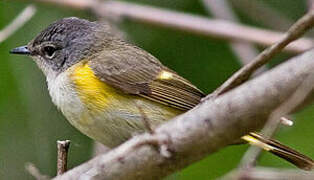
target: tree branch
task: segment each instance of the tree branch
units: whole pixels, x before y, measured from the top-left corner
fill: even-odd
[[[230,0],[233,6],[234,7],[238,9],[243,13],[249,18],[254,21],[258,23],[260,23],[272,29],[283,31],[284,31],[290,27],[293,23],[293,21],[285,16],[281,13],[275,9],[269,6],[266,2],[258,0]]]
[[[314,1],[312,0],[307,0],[307,4],[308,8],[309,11],[313,11],[314,9]]]
[[[7,39],[9,37],[16,31],[21,27],[28,21],[32,18],[36,11],[36,9],[33,5],[29,5],[7,26],[2,30],[0,32],[0,43]]]
[[[225,0],[201,0],[208,11],[208,12],[212,14],[215,18],[227,20],[233,22],[237,22],[239,21],[236,15],[233,11],[229,4],[230,3]],[[251,61],[258,55],[258,51],[254,46],[253,44],[246,42],[235,41],[231,41],[229,44],[231,48],[231,49],[238,58],[242,65],[248,64]],[[266,71],[266,68],[262,68],[257,71],[256,70],[255,75],[259,74],[264,71]]]
[[[70,140],[66,140],[60,141],[58,139],[57,144],[57,175],[60,175],[66,172],[67,170],[67,163],[68,151],[70,144]]]
[[[35,0],[39,2],[40,2],[56,4],[56,5],[69,7],[80,10],[85,10],[89,8],[92,8],[95,4],[99,2],[96,0]]]
[[[48,176],[44,175],[43,176],[34,164],[30,163],[26,163],[25,166],[25,170],[37,180],[47,180],[52,179]]]
[[[232,10],[229,4],[226,0],[202,0],[202,2],[206,8],[208,12],[212,14],[215,18],[220,19],[227,20],[233,22],[237,22],[239,21],[236,15]],[[258,55],[258,51],[252,44],[245,42],[231,41],[229,44],[234,53],[238,58],[241,63],[242,64],[246,64],[252,60],[252,59]]]
[[[297,105],[301,104],[305,99],[313,90],[313,86],[312,82],[314,82],[314,73],[312,72],[302,83],[299,87],[292,95],[292,96],[283,103],[270,115],[269,119],[262,130],[261,133],[264,137],[268,138],[272,137],[272,136],[279,126],[281,117],[285,116],[294,109],[295,109]],[[261,149],[257,147],[251,146],[248,150],[244,155],[240,165],[245,168],[254,166],[262,150],[263,149]]]
[[[314,179],[314,172],[303,171],[299,170],[291,169],[279,169],[271,168],[257,167],[259,168],[240,169],[233,171],[220,179],[221,180],[231,180],[229,179],[236,180],[285,180],[289,180],[287,179],[294,180],[310,180]]]
[[[178,30],[194,34],[208,37],[228,40],[233,41],[245,41],[265,46],[269,46],[276,42],[284,36],[284,33],[247,26],[222,20],[210,19],[195,15],[190,15],[186,13],[182,13],[164,9],[124,2],[112,1],[99,2],[95,0],[80,1],[70,0],[34,0],[32,1],[47,2],[62,5],[62,7],[67,7],[79,9],[91,10],[99,16],[115,20],[119,20],[126,19],[141,23]],[[283,50],[298,53],[303,52],[313,47],[313,40],[306,38],[302,38],[292,43]]]
[[[314,51],[312,50],[287,62],[215,99],[205,101],[191,110],[156,128],[154,134],[144,134],[134,137],[125,143],[103,155],[97,157],[69,171],[54,179],[77,179],[82,178],[105,179],[159,179],[192,163],[199,160],[212,153],[228,145],[249,132],[257,130],[262,127],[270,114],[295,92],[298,87],[314,69],[314,62],[311,57],[314,57]],[[167,151],[171,153],[170,157],[164,157],[155,146],[167,146]],[[314,96],[312,92],[307,100],[312,100]]]
[[[239,21],[236,15],[232,10],[228,2],[224,0],[202,0],[203,3],[208,10],[214,17],[231,21],[235,22]],[[230,42],[229,44],[232,50],[242,64],[247,64],[258,55],[258,51],[252,44],[245,42]],[[242,164],[241,165],[245,167],[250,166],[251,166],[256,163],[254,162],[256,161],[259,154],[262,150],[258,147],[254,146],[251,146],[244,155]],[[258,69],[261,71],[255,72],[255,74],[259,74],[264,71],[266,71],[266,67],[262,68],[264,69]],[[278,127],[279,123],[275,125]],[[266,123],[265,127],[268,124]]]
[[[291,26],[284,37],[274,44],[266,49],[256,57],[250,63],[246,65],[235,73],[226,81],[218,88],[212,93],[212,97],[215,97],[222,94],[239,85],[248,80],[253,73],[260,67],[267,63],[273,57],[277,54],[288,45],[288,44],[302,36],[308,30],[313,27],[314,23],[314,11],[310,11],[301,18],[294,24]]]

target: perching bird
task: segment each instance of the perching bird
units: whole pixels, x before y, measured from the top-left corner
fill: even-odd
[[[120,39],[108,24],[93,22],[77,18],[65,18],[53,23],[44,30],[27,45],[13,49],[10,53],[30,55],[41,69],[46,77],[49,91],[53,102],[62,112],[71,124],[84,134],[108,147],[114,147],[129,139],[133,133],[145,132],[145,126],[142,120],[142,115],[137,106],[138,102],[150,123],[154,127],[194,107],[205,95],[195,86],[172,70],[161,64],[159,60],[147,52]],[[302,169],[312,169],[313,161],[309,158],[275,141],[266,139],[254,132],[241,138],[252,144],[257,145],[291,162]]]

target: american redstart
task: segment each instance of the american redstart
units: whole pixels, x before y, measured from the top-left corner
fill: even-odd
[[[147,52],[121,39],[107,23],[97,23],[73,17],[62,19],[51,24],[26,46],[19,47],[11,50],[11,53],[18,54],[30,55],[46,76],[49,92],[53,102],[62,112],[69,122],[84,134],[108,147],[115,147],[130,138],[133,134],[145,131],[145,126],[142,118],[144,113],[152,127],[170,119],[194,107],[205,95],[195,86],[172,70],[164,66],[153,56]],[[312,169],[313,161],[309,158],[276,141],[267,139],[255,133],[249,134],[241,138],[251,144],[256,145],[281,157],[304,169]],[[139,104],[143,112],[139,111]]]

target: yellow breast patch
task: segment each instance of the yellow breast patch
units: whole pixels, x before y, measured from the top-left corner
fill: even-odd
[[[116,94],[116,90],[98,79],[93,72],[88,63],[80,63],[74,67],[73,71],[71,74],[71,78],[75,85],[80,99],[86,106],[91,108],[95,110],[104,108],[111,102],[109,102],[111,98],[110,96],[115,96]]]
[[[182,111],[164,105],[147,99],[136,95],[130,95],[116,89],[107,84],[96,77],[93,71],[86,61],[73,66],[69,69],[70,79],[74,82],[76,91],[81,101],[88,110],[82,114],[82,119],[80,119],[80,124],[89,124],[94,119],[90,117],[90,114],[101,116],[113,117],[117,119],[121,118],[126,120],[126,114],[135,116],[129,116],[133,118],[141,115],[136,105],[137,99],[141,103],[146,115],[151,119],[157,122],[168,120],[178,114],[182,113]],[[169,74],[165,73],[160,75],[164,78],[169,77]],[[114,122],[119,123],[119,120]]]

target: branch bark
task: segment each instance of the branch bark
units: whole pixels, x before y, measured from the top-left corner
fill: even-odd
[[[314,9],[314,1],[312,0],[307,0],[308,11],[313,11]]]
[[[275,131],[278,129],[280,121],[280,117],[286,116],[286,115],[294,109],[295,109],[297,105],[304,101],[307,96],[313,91],[313,86],[312,82],[314,82],[314,73],[312,72],[302,83],[294,93],[271,114],[263,129],[261,130],[261,134],[263,134],[263,136],[267,138],[271,138]],[[244,168],[251,167],[256,165],[256,162],[262,150],[258,147],[254,146],[251,146],[244,155],[240,164],[241,167]]]
[[[256,57],[249,63],[235,73],[226,81],[218,88],[212,93],[212,97],[216,98],[215,97],[220,95],[239,85],[248,80],[253,73],[260,67],[270,61],[270,59],[283,50],[287,45],[300,37],[305,33],[311,28],[313,27],[314,23],[314,11],[311,11],[306,14],[290,27],[284,37],[274,44],[266,49]]]
[[[227,175],[220,179],[221,180],[231,180],[229,179],[236,180],[286,180],[291,179],[298,180],[310,180],[314,179],[314,172],[303,171],[299,170],[291,169],[281,169],[267,168],[259,167],[257,168],[241,169],[233,171]]]
[[[25,169],[28,173],[34,177],[34,179],[39,180],[47,180],[51,179],[50,177],[45,175],[41,174],[37,167],[32,163],[26,163],[25,165]]]
[[[9,37],[16,31],[20,28],[27,22],[31,19],[36,12],[36,8],[32,5],[29,5],[7,26],[2,30],[0,32],[0,43],[1,43],[7,39]]]
[[[224,0],[202,0],[202,2],[206,8],[208,12],[212,14],[215,18],[220,19],[227,20],[233,22],[239,22],[239,21],[236,15],[233,11],[228,1]],[[258,50],[250,43],[237,41],[235,42],[231,41],[229,44],[231,48],[234,53],[238,58],[241,63],[242,64],[246,64],[248,63],[258,55]]]
[[[70,144],[70,140],[65,140],[59,141],[58,139],[57,144],[57,175],[60,175],[66,172],[67,170],[67,163],[68,151]]]
[[[228,1],[224,0],[202,0],[202,1],[208,12],[212,14],[215,18],[227,20],[233,22],[237,22],[239,21],[237,16],[236,15],[233,11]],[[238,57],[238,59],[242,65],[248,64],[251,61],[258,55],[258,49],[256,49],[252,43],[245,42],[239,41],[232,41],[228,43],[230,44],[229,45],[234,54]],[[263,72],[267,70],[267,68],[265,67],[261,67],[261,68],[255,71],[254,75],[258,75]]]
[[[222,20],[210,19],[195,15],[190,15],[186,13],[182,13],[164,9],[124,2],[112,1],[99,2],[95,0],[80,1],[70,0],[34,0],[32,1],[47,2],[81,10],[92,10],[97,16],[104,17],[115,20],[120,20],[127,19],[136,22],[146,24],[178,30],[202,36],[227,40],[232,41],[245,41],[258,44],[264,46],[269,46],[276,42],[284,36],[284,33],[242,25]],[[313,40],[306,38],[302,38],[292,43],[283,50],[296,53],[304,52],[314,46]]]
[[[97,157],[67,172],[63,175],[56,177],[57,180],[66,179],[78,179],[82,178],[103,179],[159,179],[187,166],[224,147],[251,131],[255,131],[261,128],[268,118],[270,114],[295,92],[298,87],[314,70],[314,49],[302,55],[296,57],[266,73],[212,100],[205,101],[191,110],[156,128],[154,134],[144,134],[134,137],[125,143],[103,155]],[[165,147],[171,156],[166,158],[159,150],[161,146]],[[314,96],[313,91],[306,100],[312,100]]]
[[[288,18],[279,11],[271,7],[267,4],[267,0],[266,2],[258,0],[229,0],[232,4],[232,6],[238,9],[249,18],[254,21],[260,24],[262,24],[272,29],[282,31],[286,31],[294,22],[294,21]]]

